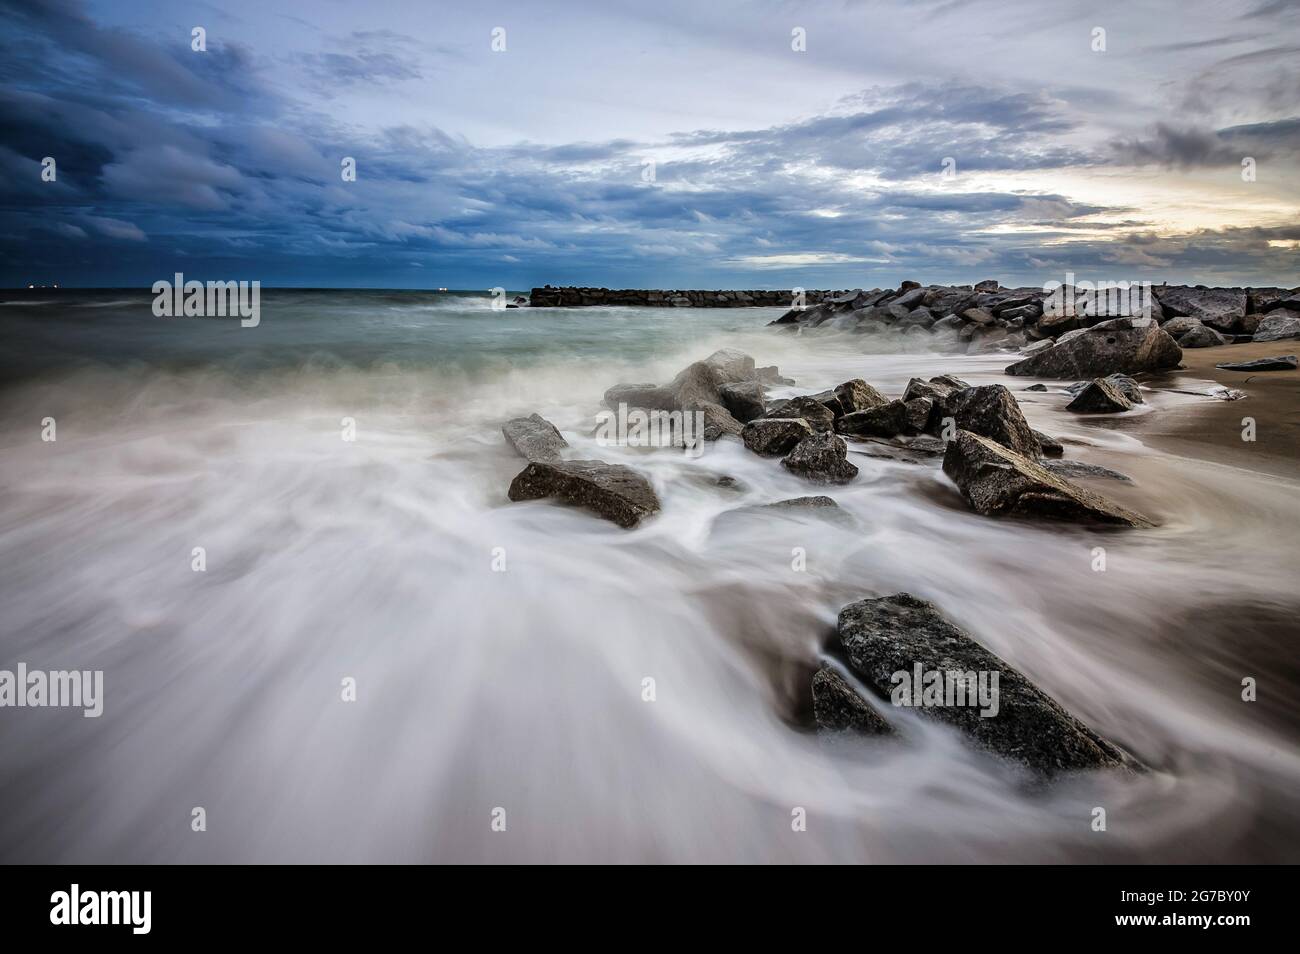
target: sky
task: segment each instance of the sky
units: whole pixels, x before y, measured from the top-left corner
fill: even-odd
[[[1013,286],[1077,279],[1296,286],[1300,268],[1300,0],[956,0],[384,2],[240,0],[0,0],[0,285],[143,286],[182,272],[190,280],[257,280],[268,286],[523,289],[547,283],[670,288],[845,288],[998,280]]]

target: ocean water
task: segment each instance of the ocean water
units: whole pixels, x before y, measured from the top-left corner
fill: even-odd
[[[1064,414],[1060,394],[1021,393],[1027,382],[1002,376],[1007,357],[917,353],[916,343],[836,333],[787,334],[765,327],[777,310],[492,310],[485,294],[264,291],[258,328],[218,319],[154,318],[145,292],[12,293],[0,306],[0,668],[104,670],[104,715],[89,720],[73,709],[0,709],[0,860],[73,862],[466,861],[760,862],[1300,861],[1300,717],[1295,578],[1300,510],[1296,481],[1173,456],[1143,442],[1135,422],[1197,396],[1154,390],[1141,413],[1103,422]],[[861,377],[893,396],[913,377],[947,373],[1013,387],[1032,425],[1067,440],[1067,456],[1129,473],[1134,482],[1089,484],[1162,523],[1155,531],[1110,533],[976,517],[934,463],[886,461],[852,450],[862,474],[848,487],[814,488],[729,440],[700,455],[598,446],[593,435],[603,390],[620,381],[661,381],[719,347],[739,348],[797,380],[777,398]],[[811,726],[808,679],[822,660],[835,660],[834,619],[845,602],[904,590],[927,599],[1078,716],[1151,766],[1139,776],[1094,773],[1040,785],[922,716],[891,709],[902,736],[887,742],[816,733]],[[628,463],[650,476],[665,509],[634,532],[549,502],[509,503],[505,491],[523,463],[501,439],[503,420],[536,411],[556,423],[579,456]],[[717,521],[735,507],[824,491],[852,514],[849,524],[793,515]],[[1258,679],[1259,702],[1241,701],[1242,678]],[[740,493],[710,484],[721,473],[741,480]],[[205,808],[207,831],[191,831],[193,808]],[[42,420],[57,421],[57,441],[41,441]],[[206,572],[191,570],[193,548],[206,549]],[[1208,383],[1173,377],[1171,387],[1195,391]],[[342,701],[342,680],[355,679],[356,702]],[[1094,808],[1106,808],[1107,830],[1093,831]],[[794,809],[806,811],[807,831],[792,831]],[[1106,548],[1106,572],[1094,571],[1096,546]],[[806,570],[792,569],[794,547],[806,551]]]

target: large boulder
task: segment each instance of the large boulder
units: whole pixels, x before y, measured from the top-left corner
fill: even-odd
[[[1280,309],[1267,314],[1259,323],[1253,334],[1253,341],[1264,342],[1300,337],[1300,311],[1288,309]]]
[[[1197,318],[1205,325],[1220,331],[1229,332],[1236,330],[1247,313],[1247,290],[1243,288],[1209,288],[1202,286],[1157,286],[1153,290],[1164,312],[1171,315]]]
[[[847,447],[844,441],[833,433],[821,432],[805,438],[796,445],[782,461],[782,465],[792,473],[805,479],[820,483],[847,483],[857,476],[858,468],[847,460]]]
[[[892,727],[875,709],[859,695],[842,675],[826,665],[815,673],[811,682],[814,717],[818,728],[836,731],[848,730],[867,735],[887,735],[893,732]]]
[[[533,461],[515,477],[507,493],[511,501],[524,501],[548,498],[585,508],[625,528],[635,528],[642,520],[659,512],[660,503],[654,489],[645,477],[627,467],[593,460],[577,460],[564,462]]]
[[[966,734],[976,746],[1049,777],[1062,773],[1099,768],[1137,767],[1129,756],[1074,717],[1021,673],[945,619],[933,604],[904,592],[876,599],[866,599],[845,605],[838,617],[838,634],[853,671],[872,689],[898,706],[917,706],[923,714],[953,726]],[[829,686],[823,692],[838,705],[825,707],[844,721],[860,711]]]
[[[1152,521],[1050,472],[1031,458],[1017,453],[988,438],[965,431],[958,431],[956,437],[948,443],[943,462],[943,470],[955,483],[976,512],[992,516],[1011,515],[1140,528],[1153,527]]]
[[[1037,458],[1039,454],[1038,442],[1010,391],[1002,385],[988,385],[954,390],[947,395],[936,413],[941,426],[943,417],[952,417],[957,428],[987,437],[1025,456]]]
[[[813,434],[813,430],[806,420],[799,418],[759,418],[747,423],[742,430],[741,439],[748,449],[762,456],[778,456],[788,453],[801,441]]]
[[[1059,341],[1053,348],[1015,363],[1005,369],[1006,374],[1061,379],[1093,378],[1119,372],[1129,374],[1177,367],[1183,354],[1172,337],[1157,326],[1149,326],[1125,329],[1083,330],[1067,341]]]
[[[503,435],[519,454],[530,461],[557,461],[561,459],[561,451],[569,446],[556,427],[538,414],[535,413],[526,418],[517,418],[506,422],[502,428]]]

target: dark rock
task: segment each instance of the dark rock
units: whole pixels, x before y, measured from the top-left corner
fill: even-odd
[[[1045,392],[1048,390],[1047,386],[1041,383],[1036,383],[1038,384],[1031,385],[1025,388],[1026,391],[1035,392]]]
[[[1103,379],[1117,390],[1132,404],[1140,404],[1145,403],[1138,382],[1130,376],[1121,374],[1112,374]],[[1080,381],[1067,386],[1065,392],[1075,398],[1084,391],[1092,382],[1088,381]]]
[[[805,420],[813,430],[827,431],[832,428],[836,417],[835,412],[815,396],[804,395],[775,403],[765,416],[771,418],[799,418]],[[830,400],[835,401],[833,392],[828,392]]]
[[[988,437],[1021,454],[1034,458],[1038,456],[1039,446],[1013,395],[1003,385],[988,385],[957,390],[949,394],[937,412],[940,426],[944,417],[952,417],[957,428]]]
[[[787,386],[794,385],[796,382],[792,379],[781,375],[777,366],[755,367],[755,377],[759,382],[770,385],[783,385]]]
[[[951,375],[940,375],[931,378],[929,383],[955,390],[959,390],[971,387],[969,383],[961,379]]]
[[[745,424],[741,434],[742,441],[748,449],[763,456],[779,456],[787,453],[801,441],[813,433],[811,426],[803,418],[759,418]]]
[[[904,402],[906,424],[904,432],[910,434],[922,434],[929,428],[934,410],[936,405],[934,401],[925,397],[919,397]]]
[[[746,381],[721,385],[718,389],[722,404],[733,417],[741,423],[745,423],[762,416],[766,413],[766,390],[763,384],[757,381]]]
[[[1221,346],[1227,343],[1227,339],[1220,333],[1205,325],[1191,329],[1178,338],[1179,347],[1184,349]]]
[[[1247,291],[1240,288],[1211,288],[1188,286],[1155,286],[1154,291],[1165,314],[1194,317],[1201,320],[1203,324],[1220,331],[1229,332],[1235,330],[1245,316],[1247,307]]]
[[[1049,337],[1056,337],[1068,331],[1074,330],[1079,327],[1079,320],[1073,313],[1045,311],[1038,321],[1036,326],[1039,332]]]
[[[1116,471],[1097,465],[1078,461],[1054,460],[1042,462],[1042,466],[1050,472],[1064,478],[1070,479],[1087,478],[1112,479],[1131,483],[1130,477]]]
[[[1108,379],[1098,378],[1087,384],[1071,402],[1067,405],[1066,409],[1078,413],[1113,413],[1131,410],[1134,405],[1129,401],[1118,387]]]
[[[985,325],[992,324],[995,320],[995,316],[988,309],[980,307],[966,309],[961,313],[961,317],[968,322],[980,325]]]
[[[960,431],[948,444],[943,463],[944,472],[953,480],[974,509],[984,515],[1013,515],[1144,528],[1155,526],[1150,520],[1053,474],[1031,458],[1017,453],[988,438],[965,431]]]
[[[1038,443],[1040,451],[1043,456],[1054,457],[1061,457],[1064,453],[1064,447],[1058,440],[1038,430],[1033,430],[1033,434]]]
[[[1249,361],[1230,363],[1217,363],[1216,367],[1223,370],[1246,372],[1254,372],[1288,370],[1297,370],[1297,356],[1293,355],[1254,359]]]
[[[1176,367],[1181,359],[1181,349],[1167,333],[1154,326],[1122,330],[1083,331],[1068,341],[1058,341],[1055,347],[1015,363],[1005,369],[1006,374],[1070,379],[1104,376],[1117,372],[1132,373]]]
[[[853,671],[880,695],[899,704],[916,702],[899,674],[914,678],[918,666],[922,672],[961,673],[953,679],[966,679],[965,674],[985,674],[989,688],[997,673],[996,713],[967,696],[966,704],[922,705],[919,712],[963,730],[978,747],[1021,764],[1048,777],[1065,772],[1136,765],[1131,758],[1067,712],[1019,672],[946,620],[934,605],[904,592],[877,599],[864,599],[844,606],[838,617],[838,633]],[[962,702],[960,695],[952,699],[941,697],[938,702]],[[920,686],[915,689],[924,704]]]
[[[1193,330],[1205,327],[1199,319],[1186,316],[1179,316],[1166,320],[1160,327],[1173,337],[1178,338]]]
[[[608,389],[603,396],[604,404],[616,411],[621,403],[628,407],[658,410],[676,410],[675,398],[668,390],[653,384],[619,384]]]
[[[1300,337],[1300,311],[1288,309],[1282,309],[1271,312],[1260,321],[1253,334],[1252,339],[1257,342],[1265,342],[1290,338]]]
[[[531,461],[557,461],[561,459],[561,451],[569,446],[554,425],[538,414],[535,413],[526,418],[517,418],[506,422],[502,428],[503,435],[519,454]]]
[[[817,495],[792,498],[756,506],[752,509],[765,510],[797,511],[808,510],[831,509],[840,510],[839,505],[835,500],[827,496]]]
[[[1043,338],[1022,347],[1021,352],[1026,358],[1050,349],[1055,344],[1051,339]]]
[[[508,493],[510,501],[521,501],[550,498],[585,508],[625,528],[635,527],[645,518],[659,512],[660,504],[653,488],[647,479],[629,468],[600,461],[578,460],[563,462],[532,462],[514,478]]]
[[[835,422],[835,428],[839,433],[846,434],[885,437],[890,437],[907,432],[909,425],[908,409],[902,400],[893,400],[879,406],[844,415]]]
[[[858,468],[847,461],[847,446],[841,438],[832,433],[826,432],[806,437],[782,460],[782,464],[791,472],[805,479],[822,483],[847,483],[858,475]]]
[[[889,735],[894,731],[887,721],[853,689],[844,677],[830,667],[823,667],[814,674],[812,681],[812,695],[814,718],[819,728],[838,731],[849,730],[868,735]]]

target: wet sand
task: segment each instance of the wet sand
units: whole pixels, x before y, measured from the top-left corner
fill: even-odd
[[[1159,413],[1145,415],[1134,429],[1143,439],[1168,452],[1281,476],[1300,477],[1300,371],[1237,372],[1215,368],[1219,362],[1242,362],[1258,358],[1300,354],[1300,338],[1280,341],[1183,350],[1182,370],[1160,377],[1142,377],[1142,383],[1157,387],[1186,388],[1192,380],[1208,381],[1247,392],[1247,397],[1233,402],[1210,399],[1163,408]],[[1243,418],[1255,419],[1255,442],[1243,440]]]

